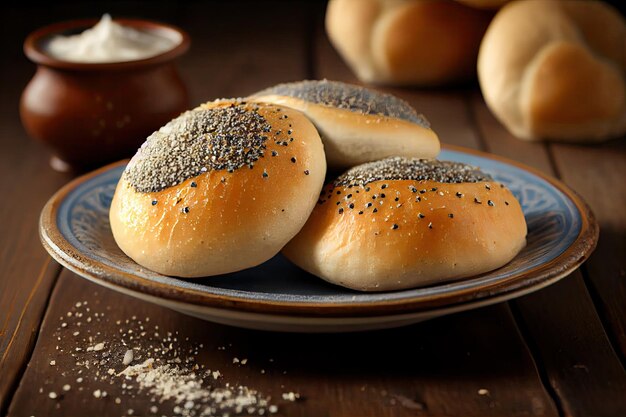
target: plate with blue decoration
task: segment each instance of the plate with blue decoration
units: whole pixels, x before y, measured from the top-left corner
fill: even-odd
[[[508,187],[520,201],[528,226],[527,245],[510,263],[494,271],[457,281],[419,288],[387,292],[363,293],[332,285],[300,269],[279,255],[257,267],[231,274],[197,279],[184,279],[162,275],[142,267],[126,256],[116,245],[110,229],[108,213],[115,187],[126,165],[125,161],[113,164],[76,179],[57,192],[43,208],[40,220],[40,234],[43,245],[54,259],[80,276],[111,289],[193,316],[219,323],[248,328],[278,331],[315,332],[357,331],[403,326],[439,316],[492,304],[530,293],[545,287],[567,276],[583,262],[595,248],[599,234],[598,226],[587,204],[564,184],[533,169],[497,156],[456,147],[445,147],[438,159],[457,161],[477,166]]]

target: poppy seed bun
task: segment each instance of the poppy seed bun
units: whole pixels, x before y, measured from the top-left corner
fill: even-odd
[[[130,162],[117,186],[110,211],[110,219],[113,235],[120,249],[139,264],[162,274],[185,277],[199,277],[227,273],[255,266],[273,257],[303,226],[312,210],[323,185],[326,169],[323,147],[319,135],[308,119],[298,111],[273,105],[227,100],[208,103],[183,114],[150,136]]]
[[[500,10],[489,27],[482,42],[478,59],[478,72],[482,93],[489,108],[511,133],[522,139],[531,140],[549,139],[593,143],[623,135],[626,131],[626,20],[611,6],[600,1],[531,1],[523,0],[509,3]]]
[[[301,111],[315,124],[323,140],[329,168],[341,170],[363,163],[391,156],[400,156],[424,158],[430,159],[436,157],[441,149],[437,135],[431,130],[429,122],[405,101],[391,95],[344,83],[323,80],[321,81],[304,81],[277,85],[257,93],[250,99],[291,107]]]
[[[288,259],[305,270],[332,283],[362,291],[380,291],[410,288],[471,276],[495,269],[511,261],[525,245],[526,223],[519,203],[509,190],[476,168],[461,163],[432,161],[395,157],[358,166],[348,171],[324,188],[317,205],[303,229],[283,250]]]

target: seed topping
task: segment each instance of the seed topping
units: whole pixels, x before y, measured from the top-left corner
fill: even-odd
[[[381,160],[360,165],[349,170],[343,174],[334,181],[334,186],[363,186],[375,181],[388,180],[401,180],[430,181],[446,183],[457,183],[491,181],[491,177],[481,171],[476,167],[458,162],[446,161],[427,160],[412,158],[392,157]],[[419,190],[413,186],[409,186],[410,190],[415,193]],[[419,193],[426,193],[425,189]]]
[[[299,82],[279,84],[256,93],[255,96],[279,95],[287,96],[322,105],[351,111],[356,113],[385,116],[405,120],[427,128],[431,127],[428,121],[423,115],[417,113],[413,107],[405,101],[389,94],[381,93],[361,87],[334,81],[322,80],[308,80]]]
[[[125,178],[137,192],[156,192],[172,186],[211,170],[232,172],[244,166],[254,166],[255,162],[264,156],[267,137],[264,133],[271,130],[271,126],[263,116],[258,113],[258,107],[238,102],[229,106],[206,109],[198,109],[186,112],[149,136],[130,162],[124,173]]]

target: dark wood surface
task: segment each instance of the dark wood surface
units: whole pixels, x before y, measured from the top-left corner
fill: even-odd
[[[215,384],[244,384],[270,397],[284,416],[626,416],[626,210],[626,145],[623,139],[596,146],[527,143],[514,138],[492,117],[475,85],[443,90],[390,89],[428,116],[443,142],[491,152],[523,162],[564,180],[587,200],[601,223],[601,236],[597,251],[583,267],[558,284],[516,300],[399,329],[357,334],[319,335],[275,334],[238,329],[204,322],[99,287],[52,263],[38,242],[37,219],[42,205],[55,190],[72,177],[53,172],[47,165],[48,151],[25,136],[17,112],[18,96],[35,69],[21,55],[21,40],[31,30],[45,23],[76,17],[94,16],[106,11],[121,15],[152,18],[180,25],[192,34],[192,51],[180,61],[180,69],[191,90],[193,104],[219,97],[242,96],[274,83],[309,78],[325,78],[357,82],[323,35],[323,4],[311,2],[239,2],[174,4],[128,2],[109,5],[74,3],[47,8],[14,8],[4,11],[5,26],[0,42],[5,59],[0,64],[2,91],[0,98],[0,189],[2,193],[0,233],[0,415],[23,416],[130,415],[153,415],[151,395],[123,389],[119,379],[99,374],[102,366],[120,371],[125,341],[142,353],[171,331],[175,350],[196,352],[193,362],[224,374]],[[94,340],[105,341],[107,356],[75,350],[92,345]],[[158,404],[158,415],[171,415],[174,404]],[[294,402],[281,399],[285,392],[298,392],[302,398]],[[142,325],[147,335],[131,339],[128,328],[140,333]],[[87,369],[83,360],[105,360]],[[232,363],[234,358],[248,358],[246,365]],[[96,399],[94,390],[108,393]]]

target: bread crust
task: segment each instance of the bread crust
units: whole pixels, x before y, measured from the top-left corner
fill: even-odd
[[[120,248],[140,265],[163,274],[185,277],[198,277],[228,273],[258,265],[275,255],[299,230],[306,221],[315,204],[324,180],[326,167],[322,143],[314,126],[299,111],[267,104],[249,104],[248,107],[259,107],[258,111],[271,125],[264,156],[257,160],[252,169],[245,166],[230,172],[223,170],[210,170],[180,183],[155,192],[138,192],[124,175],[118,185],[111,205],[110,218],[113,235]],[[231,105],[232,101],[219,101],[200,106],[205,109]],[[273,140],[278,130],[287,142],[287,146]]]

